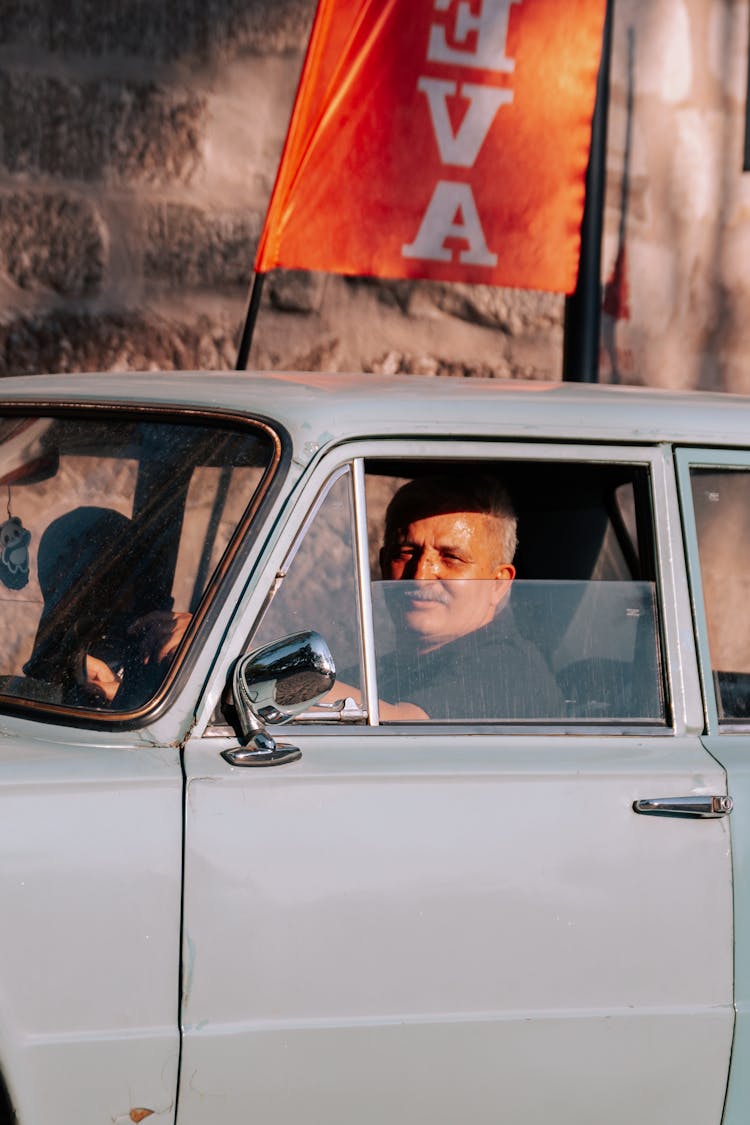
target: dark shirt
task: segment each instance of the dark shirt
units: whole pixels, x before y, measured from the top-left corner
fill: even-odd
[[[563,698],[541,652],[517,631],[510,606],[505,606],[490,624],[425,654],[418,654],[413,647],[403,647],[378,659],[378,695],[387,702],[411,702],[422,708],[431,720],[557,719],[563,716]]]

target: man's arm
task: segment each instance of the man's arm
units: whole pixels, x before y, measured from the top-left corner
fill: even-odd
[[[407,720],[416,721],[428,719],[429,717],[423,709],[412,703],[402,701],[395,703],[389,703],[379,699],[379,709],[380,717],[387,721]],[[338,680],[333,688],[320,700],[327,703],[332,702],[345,698],[352,698],[358,706],[362,707],[362,695],[359,689]]]

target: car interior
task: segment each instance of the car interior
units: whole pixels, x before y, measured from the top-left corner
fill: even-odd
[[[510,492],[518,518],[518,540],[512,598],[516,621],[522,634],[540,649],[556,678],[564,697],[564,713],[559,719],[665,721],[665,696],[660,656],[651,500],[648,470],[642,465],[557,461],[533,461],[481,462],[481,472],[495,472]],[[458,470],[457,462],[406,461],[368,461],[368,525],[382,529],[386,502],[403,480]],[[370,551],[374,577],[379,543],[371,535]]]

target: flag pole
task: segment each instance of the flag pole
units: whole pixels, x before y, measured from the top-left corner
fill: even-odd
[[[291,145],[297,129],[296,116],[299,97],[309,71],[312,66],[314,46],[318,37],[324,36],[332,17],[332,6],[324,0],[318,0],[300,76],[297,93],[293,107],[291,119],[284,143],[273,189],[255,260],[256,266],[263,261],[263,249],[269,218],[269,214],[278,188],[287,151]],[[239,347],[235,369],[239,371],[246,370],[265,279],[265,272],[255,269],[245,321]]]
[[[592,383],[598,382],[602,293],[601,278],[601,250],[606,179],[606,145],[614,0],[607,0],[603,34],[602,51],[598,75],[590,152],[585,185],[585,202],[581,230],[581,244],[578,277],[575,291],[566,298],[565,306],[562,380]]]
[[[261,272],[255,272],[242,334],[239,346],[235,369],[239,371],[247,370],[247,363],[252,342],[253,335],[260,305],[264,281],[266,274]]]

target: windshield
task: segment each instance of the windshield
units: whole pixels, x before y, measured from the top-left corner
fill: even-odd
[[[142,709],[158,692],[180,654],[187,648],[221,567],[277,455],[277,441],[264,427],[232,428],[205,420],[108,417],[97,414],[0,420],[0,502],[5,510],[0,528],[0,607],[6,640],[0,653],[0,695],[42,705],[118,715]]]

